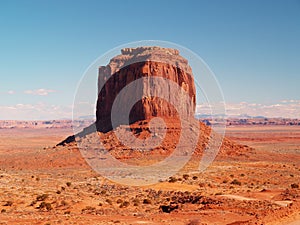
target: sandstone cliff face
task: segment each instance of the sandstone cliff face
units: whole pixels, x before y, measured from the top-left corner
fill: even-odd
[[[140,47],[138,48],[130,48],[122,49],[122,54],[112,58],[107,66],[102,66],[99,68],[98,87],[98,96],[96,114],[97,119],[96,124],[99,131],[106,132],[112,130],[111,117],[113,104],[115,104],[117,111],[117,116],[112,119],[128,117],[126,108],[130,107],[129,120],[130,124],[140,120],[149,119],[153,117],[176,117],[180,116],[186,118],[193,117],[195,112],[196,95],[192,72],[187,60],[180,56],[178,50],[156,47]],[[120,119],[116,124],[120,125],[125,121]]]

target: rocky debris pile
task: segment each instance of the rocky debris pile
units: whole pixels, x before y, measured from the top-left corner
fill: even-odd
[[[105,133],[101,132],[95,132],[77,139],[79,145],[91,149],[97,149],[97,151],[106,151],[108,152],[117,159],[125,162],[129,159],[148,159],[150,160],[142,160],[143,165],[150,165],[155,162],[150,159],[153,159],[160,160],[159,155],[165,157],[173,153],[177,146],[180,138],[184,138],[185,142],[191,142],[193,137],[187,136],[181,126],[178,120],[169,118],[165,118],[164,121],[167,126],[156,126],[157,134],[153,133],[149,128],[151,121],[147,120],[139,121],[127,126],[123,125],[117,128],[118,136],[115,133],[115,131],[110,131]],[[210,127],[201,122],[198,122],[200,130],[198,140],[193,154],[199,156],[203,155],[204,150],[213,144],[215,137],[219,135],[213,131]],[[219,151],[220,156],[246,156],[255,150],[248,146],[239,144],[227,138],[224,138]],[[126,132],[130,131],[137,138],[127,139],[126,144],[119,140],[127,137]],[[151,141],[161,143],[153,148],[149,148],[150,144],[147,146],[147,139],[152,138]],[[159,131],[161,129],[166,129],[165,135],[163,137]],[[146,144],[143,146],[138,145],[139,140],[143,140]],[[189,154],[182,149],[181,153],[184,155]],[[99,149],[99,139],[103,145]],[[139,161],[132,163],[139,164]],[[136,148],[133,146],[139,146]]]

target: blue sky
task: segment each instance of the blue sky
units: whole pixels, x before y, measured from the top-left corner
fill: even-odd
[[[247,1],[243,0],[229,1],[81,1],[46,1],[21,1],[1,0],[0,5],[0,79],[0,119],[47,119],[69,117],[74,94],[77,84],[87,67],[98,57],[116,46],[130,42],[142,40],[162,40],[177,43],[190,49],[201,57],[210,67],[221,84],[226,102],[237,105],[242,102],[261,104],[269,106],[281,104],[285,107],[291,107],[290,102],[297,107],[300,94],[300,1]]]

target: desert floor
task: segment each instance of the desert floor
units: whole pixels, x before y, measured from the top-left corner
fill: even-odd
[[[0,129],[0,224],[132,224],[154,224],[195,225],[214,224],[218,225],[259,224],[287,224],[294,225],[300,223],[300,190],[298,186],[300,182],[300,126],[232,126],[227,128],[226,136],[237,142],[256,148],[253,153],[241,156],[219,156],[209,168],[202,173],[195,171],[190,172],[189,167],[196,165],[199,159],[195,158],[181,171],[171,178],[154,185],[141,187],[120,185],[105,179],[95,172],[86,164],[79,151],[74,147],[52,147],[73,132],[69,129]]]

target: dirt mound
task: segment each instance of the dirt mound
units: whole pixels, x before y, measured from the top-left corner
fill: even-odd
[[[130,125],[121,125],[115,130],[104,133],[102,132],[96,131],[95,125],[90,126],[90,127],[76,136],[76,140],[79,146],[85,146],[85,149],[95,150],[96,149],[106,150],[117,159],[122,160],[134,159],[136,160],[147,157],[158,160],[162,157],[167,157],[176,149],[181,137],[186,144],[195,141],[195,136],[186,134],[186,129],[193,129],[192,126],[184,128],[178,119],[164,118],[164,126],[158,121],[153,125],[151,120],[146,120],[138,121]],[[210,127],[195,119],[192,124],[198,123],[200,130],[196,145],[193,154],[196,156],[201,156],[205,150],[215,143],[220,135],[213,131]],[[252,148],[245,145],[241,145],[224,137],[218,153],[223,156],[240,156],[250,154],[253,150]],[[69,141],[72,139],[71,143],[62,142],[61,145],[74,146],[75,144],[75,137],[69,137]],[[189,154],[190,153],[183,148],[179,151],[182,156]],[[128,138],[128,133],[132,134],[131,138]],[[149,164],[153,163],[150,159]],[[103,145],[101,147],[99,143]]]

